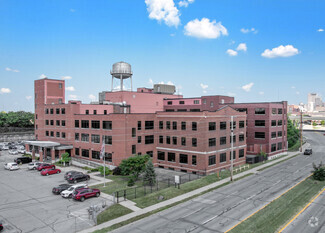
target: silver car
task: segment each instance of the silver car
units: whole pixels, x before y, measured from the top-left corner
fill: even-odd
[[[32,162],[28,164],[28,169],[31,170],[36,170],[39,165],[43,163],[40,162]]]

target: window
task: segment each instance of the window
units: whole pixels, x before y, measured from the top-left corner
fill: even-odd
[[[51,124],[53,127],[54,123],[54,120],[51,120],[50,122],[50,126]]]
[[[220,122],[220,130],[226,130],[226,127],[227,123],[225,122]]]
[[[79,136],[80,134],[79,133],[75,133],[75,141],[79,141]]]
[[[278,110],[278,114],[282,114],[283,112],[283,110],[279,108]]]
[[[172,105],[172,101],[168,101],[167,103],[168,105]]]
[[[206,99],[203,99],[203,104],[206,104]]]
[[[62,89],[62,83],[59,83],[59,89]]]
[[[186,138],[185,137],[181,137],[181,144],[182,146],[186,146]]]
[[[240,142],[244,141],[244,134],[240,134],[239,136],[239,140]]]
[[[216,130],[216,122],[209,122],[209,131],[213,131]]]
[[[179,101],[179,104],[184,104],[186,102],[183,101]]]
[[[177,130],[177,122],[175,121],[172,122],[173,128],[173,130]]]
[[[58,137],[60,137],[60,132],[56,132],[56,137],[60,138]]]
[[[82,155],[83,157],[87,157],[88,159],[89,155],[89,150],[83,149],[82,150]]]
[[[62,104],[62,98],[59,98],[59,104]]]
[[[92,159],[94,159],[99,160],[100,158],[100,152],[98,151],[92,151]]]
[[[142,141],[142,137],[140,136],[138,136],[138,143],[141,143]]]
[[[265,127],[265,120],[255,120],[255,126],[258,127]]]
[[[79,156],[80,155],[80,151],[79,148],[75,148],[75,155]]]
[[[147,135],[149,136],[145,136],[145,144],[153,144],[154,142],[154,135]]]
[[[97,110],[93,110],[93,114],[96,115],[97,115]]]
[[[170,144],[171,143],[170,136],[166,136],[166,144]]]
[[[192,165],[197,165],[197,156],[196,155],[192,155]]]
[[[172,136],[173,144],[173,145],[177,145],[177,137],[175,135],[173,138]]]
[[[197,129],[197,122],[192,122],[192,131],[196,131]]]
[[[49,136],[49,131],[46,131],[45,135],[48,136]]]
[[[108,130],[112,130],[112,121],[103,121],[103,129]]]
[[[181,122],[181,130],[186,130],[186,122]]]
[[[49,109],[45,109],[45,114],[49,114]]]
[[[81,141],[85,142],[89,142],[89,134],[81,134]]]
[[[65,120],[62,120],[61,122],[61,126],[63,126],[63,128],[66,124]]]
[[[159,129],[163,129],[163,121],[159,121]]]
[[[100,143],[100,135],[91,135],[91,142],[94,143]]]
[[[278,148],[276,149],[281,150],[282,148],[282,142],[279,142],[278,144]]]
[[[194,100],[194,104],[200,104],[200,101],[198,100]]]
[[[61,135],[62,138],[66,138],[66,136],[65,132],[62,132]]]
[[[245,153],[244,149],[240,149],[239,152],[239,158],[245,157],[244,156],[244,151]]]
[[[214,107],[214,104],[211,100],[210,105],[211,108]]]
[[[169,131],[170,127],[170,121],[166,121],[166,129],[168,129]]]
[[[160,160],[165,160],[165,152],[159,151],[157,151],[157,159]]]
[[[197,147],[197,138],[192,138],[192,147]]]
[[[166,109],[166,112],[174,112],[174,109]]]
[[[62,108],[61,110],[61,114],[65,114],[65,108]]]
[[[91,123],[92,129],[100,129],[100,121],[91,121]]]
[[[225,145],[227,142],[226,137],[220,137],[220,145]]]
[[[49,120],[45,120],[45,125],[49,125]]]
[[[85,110],[85,114],[88,115],[89,115],[89,110]]]
[[[209,144],[209,148],[210,147],[216,146],[216,138],[209,138],[208,140]]]
[[[233,143],[236,143],[236,135],[233,135]],[[231,135],[230,137],[230,143],[231,141]]]
[[[87,120],[82,120],[81,123],[81,128],[89,128],[89,121]]]
[[[239,121],[239,128],[244,128],[245,126],[245,122],[243,121]]]
[[[105,161],[110,162],[112,162],[112,153],[106,153],[104,154],[105,158]]]
[[[282,131],[278,131],[278,137],[282,137]]]
[[[265,115],[265,108],[256,108],[255,110],[255,114],[258,115]]]
[[[247,108],[237,108],[236,110],[239,112],[246,112],[247,114]]]
[[[145,153],[151,157],[153,157],[153,151],[148,151]]]
[[[104,135],[103,135],[102,139],[105,144],[108,145],[112,145],[112,136]]]
[[[232,155],[233,153],[233,160],[237,159],[236,158],[236,151],[233,151]],[[231,160],[231,151],[230,154],[228,155],[230,155],[229,159]]]
[[[136,128],[132,128],[132,137],[136,137]]]
[[[188,164],[188,155],[186,154],[180,154],[179,157],[179,162],[181,163]]]
[[[216,155],[213,155],[209,156],[208,160],[209,166],[211,165],[215,165],[216,163]]]
[[[54,132],[52,130],[50,133],[51,138],[52,137],[54,137]]]
[[[265,132],[255,132],[255,139],[265,139]]]
[[[141,122],[142,121],[138,121],[138,128],[137,126],[138,130],[141,130],[142,127]]]
[[[232,121],[231,123],[230,121],[230,130],[233,122],[233,129],[236,129],[236,121]]]
[[[278,120],[278,126],[282,126],[282,120]]]
[[[163,144],[164,138],[164,136],[160,135],[159,138],[159,143],[162,144]]]
[[[79,120],[75,120],[75,128],[79,128]]]
[[[276,144],[271,144],[271,152],[272,152],[276,151]]]
[[[220,163],[226,162],[226,153],[221,153],[220,156]]]
[[[273,127],[276,126],[276,120],[272,120],[271,123],[272,128]]]
[[[132,145],[132,154],[136,154],[136,145]]]
[[[175,153],[169,152],[168,153],[168,161],[171,162],[175,162]]]
[[[50,109],[50,114],[54,114],[54,109]]]
[[[104,115],[107,115],[107,110],[104,110]]]
[[[56,110],[56,114],[60,114],[60,109],[58,107]]]
[[[272,108],[272,114],[276,114],[276,108]]]

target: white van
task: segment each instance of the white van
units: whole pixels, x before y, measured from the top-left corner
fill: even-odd
[[[88,188],[88,185],[86,184],[76,184],[78,185],[74,185],[72,186],[68,189],[61,192],[61,196],[65,198],[73,197],[72,196],[72,194],[75,190],[83,188]]]

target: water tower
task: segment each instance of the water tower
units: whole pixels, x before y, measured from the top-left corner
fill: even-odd
[[[127,88],[124,88],[124,85],[127,84],[126,79],[130,79],[131,92],[132,90],[132,76],[133,74],[131,70],[131,65],[125,62],[121,61],[113,64],[112,69],[110,72],[110,73],[112,76],[112,80],[111,91],[120,91],[127,90]],[[119,85],[115,87],[114,86],[113,84],[114,78],[119,80]]]

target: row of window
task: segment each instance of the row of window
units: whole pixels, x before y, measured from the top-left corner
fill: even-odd
[[[75,148],[75,155],[79,157],[81,152],[81,156],[84,157],[89,158],[89,150],[87,149],[82,149],[80,150],[79,148]],[[100,160],[100,152],[98,151],[93,151],[95,150],[91,151],[91,158],[94,159]],[[104,154],[105,158],[105,161],[110,162],[112,162],[112,155],[113,157],[112,153],[106,153]]]
[[[264,132],[255,132],[255,139],[265,139],[265,137],[266,133]],[[277,131],[279,132],[271,132],[271,138],[276,138],[277,134],[279,136],[277,137],[282,137],[282,131]],[[285,130],[284,132],[283,130],[284,134],[283,136],[285,136]]]
[[[185,101],[184,100],[180,100],[178,103],[181,105],[184,105],[185,103]],[[195,100],[194,99],[193,104],[200,104],[200,100]],[[168,100],[167,105],[172,105],[173,103],[173,101],[169,101]]]
[[[83,133],[75,133],[75,141],[89,142],[89,138],[92,141],[90,142],[99,144],[100,142],[100,135],[91,134],[91,135]],[[107,135],[103,135],[102,137],[102,141],[103,143],[108,145],[112,145],[112,136]]]
[[[285,126],[286,122],[281,120],[276,121],[278,120],[272,120],[271,122],[271,126],[273,127],[278,126],[282,126],[284,124]],[[265,127],[266,123],[266,121],[264,120],[255,120],[255,126],[258,127]]]
[[[56,108],[55,111],[56,114],[63,114],[64,116],[65,112],[65,108]],[[45,110],[45,114],[52,114],[53,116],[54,112],[54,109],[52,108],[50,109],[46,108]]]
[[[57,123],[55,124],[56,126],[60,126],[65,127],[66,125],[66,121],[65,120],[61,120],[60,122],[60,120],[56,120],[55,122]],[[54,125],[54,121],[55,120],[45,120],[45,125],[49,125],[53,126]]]
[[[87,129],[91,127],[93,129],[100,129],[101,127],[101,121],[93,120],[94,121],[84,120],[75,120],[75,128],[83,128]],[[112,121],[102,121],[102,129],[108,130],[112,130]]]
[[[271,152],[273,152],[277,150],[282,150],[282,142],[278,142],[280,143],[275,144],[277,143],[271,144]]]
[[[255,114],[258,115],[265,115],[266,111],[265,108],[255,108]],[[277,114],[282,115],[283,113],[283,109],[281,108],[276,109],[278,108],[272,108],[272,113],[273,115]],[[246,111],[247,113],[247,108]]]
[[[166,121],[165,124],[166,129],[168,130],[172,129],[173,130],[177,130],[179,126],[177,121]],[[209,121],[208,126],[209,131],[212,131],[217,130],[217,122],[210,122]],[[226,130],[227,128],[227,122],[225,121],[223,122],[219,122],[219,129],[222,130]],[[197,122],[191,122],[191,127],[192,131],[197,131],[198,127]],[[180,129],[182,130],[186,130],[187,128],[187,122],[180,122]],[[164,129],[164,121],[159,121],[159,129]],[[243,121],[239,121],[239,128],[244,128],[245,126],[245,122]],[[233,127],[235,130],[236,126],[236,121],[233,121]],[[229,126],[231,129],[231,123],[230,121]]]
[[[45,136],[50,137],[48,136],[53,137],[54,137],[54,135],[58,138],[66,138],[66,133],[64,132],[56,132],[56,133],[53,131],[45,131]]]

